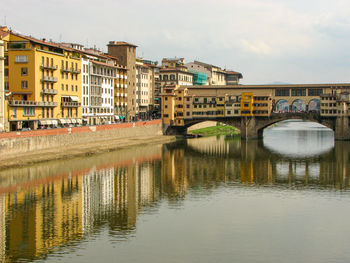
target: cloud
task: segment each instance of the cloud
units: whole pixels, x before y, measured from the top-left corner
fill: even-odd
[[[90,0],[52,0],[48,1],[34,0],[34,3],[22,0],[14,0],[7,3],[0,11],[0,17],[6,16],[10,26],[24,33],[39,37],[52,38],[56,40],[87,43],[91,46],[95,45],[104,50],[109,40],[123,40],[137,44],[140,54],[147,58],[159,60],[163,57],[178,56],[191,60],[195,58],[224,67],[235,69],[242,72],[246,78],[244,81],[257,83],[279,81],[291,83],[296,81],[314,82],[323,81],[329,82],[349,80],[349,76],[343,72],[350,71],[348,44],[350,40],[350,2],[346,0],[263,0],[216,0],[152,0],[105,0],[98,2]]]

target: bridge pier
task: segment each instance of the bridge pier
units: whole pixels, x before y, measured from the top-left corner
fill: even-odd
[[[241,128],[240,126],[241,134],[241,139],[247,140],[252,139],[257,139],[262,138],[262,134],[260,134],[257,128],[257,123],[255,117],[248,117],[246,116],[241,118]]]
[[[335,126],[335,130],[334,134],[335,140],[350,140],[350,136],[349,117],[345,116],[338,116],[336,119]]]
[[[187,127],[183,126],[172,126],[165,124],[164,123],[162,128],[163,130],[163,134],[166,135],[186,135],[187,133]]]

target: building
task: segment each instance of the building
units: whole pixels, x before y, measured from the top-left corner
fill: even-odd
[[[185,66],[189,69],[187,70],[191,70],[195,72],[199,72],[208,76],[208,80],[207,80],[206,84],[195,84],[194,82],[194,85],[234,85],[239,84],[239,80],[243,77],[241,73],[230,70],[224,70],[217,66],[197,61],[196,61],[185,64]]]
[[[164,58],[162,61],[162,65],[160,69],[159,70],[159,80],[161,89],[161,93],[164,87],[169,86],[177,85],[182,86],[193,85],[193,73],[189,72],[186,67],[184,63],[184,59],[182,58],[176,59],[178,58]]]
[[[329,117],[341,116],[345,116],[349,117],[350,115],[350,97],[349,92],[339,92],[337,93],[333,91],[334,92],[323,94],[321,94],[320,108],[320,112],[322,116]]]
[[[127,70],[127,78],[126,84],[120,84],[125,88],[127,88],[127,108],[126,117],[128,120],[132,120],[136,118],[136,110],[137,112],[136,105],[136,50],[137,46],[126,42],[122,42],[110,41],[108,45],[108,54],[115,57],[119,59],[121,65],[125,66]]]
[[[155,81],[155,68],[157,68],[154,62],[147,60],[138,59],[136,62],[136,116],[142,119],[146,119],[150,118],[153,112],[154,108]]]
[[[5,50],[3,49],[5,48],[4,41],[2,41],[0,37],[0,133],[1,132],[5,131],[6,124],[5,113],[5,79],[4,74],[5,66],[4,62],[5,58],[4,53]]]
[[[200,119],[211,119],[231,117],[252,116],[256,116],[269,117],[272,111],[272,90],[265,89],[253,89],[248,93],[245,88],[240,86],[233,88],[225,88],[219,89],[214,86],[204,86],[200,88],[197,86],[173,86],[171,87],[165,87],[162,96],[162,113],[163,123],[167,125],[178,126],[184,126],[185,120]]]
[[[10,130],[20,130],[24,128],[35,129],[41,126],[48,126],[55,127],[82,123],[81,98],[81,54],[75,49],[70,48],[63,45],[42,39],[38,39],[9,31],[7,42],[7,49],[5,52],[5,90],[9,91],[8,96],[8,115]]]

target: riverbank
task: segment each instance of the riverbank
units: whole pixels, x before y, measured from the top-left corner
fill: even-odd
[[[8,156],[2,155],[0,158],[0,169],[5,169],[24,166],[56,160],[61,160],[98,154],[137,146],[164,143],[175,141],[175,136],[170,136],[156,135],[154,136],[140,136],[136,138],[127,138],[109,139],[104,141],[92,142],[85,144],[72,145],[71,147],[60,147],[53,149],[47,149],[19,154],[16,156]]]
[[[106,152],[133,146],[157,143],[163,143],[175,140],[175,137],[167,136],[162,136],[162,124],[161,120],[154,120],[152,121],[147,121],[115,124],[111,125],[87,126],[80,127],[30,131],[5,133],[0,134],[0,169],[39,163],[51,160],[64,159]]]
[[[225,135],[239,135],[240,133],[240,131],[234,127],[231,126],[218,123],[216,126],[211,126],[190,131],[189,134],[205,136],[204,137],[210,136]]]

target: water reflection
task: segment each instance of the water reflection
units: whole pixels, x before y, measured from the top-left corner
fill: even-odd
[[[265,129],[264,134],[264,146],[268,148],[270,151],[284,155],[292,156],[302,158],[311,157],[315,155],[325,153],[334,147],[334,135],[332,130],[320,124],[312,122],[294,120],[292,121],[285,121],[278,123],[270,128]]]
[[[307,158],[293,152],[300,150],[291,146],[296,143],[293,139],[279,143],[280,138],[276,138],[277,145],[268,140],[262,141],[242,141],[237,138],[225,137],[216,137],[202,138],[163,145],[141,147],[97,156],[4,171],[0,172],[0,260],[8,262],[29,261],[44,259],[49,255],[68,247],[73,247],[97,235],[106,227],[115,241],[122,241],[135,234],[137,218],[140,213],[150,214],[156,211],[162,200],[166,200],[171,207],[178,208],[189,193],[196,195],[208,195],[218,187],[234,185],[238,187],[253,186],[282,187],[292,189],[306,188],[310,189],[345,190],[349,188],[349,142],[336,143],[334,147],[329,143],[334,139],[323,133],[308,145],[313,150],[307,152]]]

